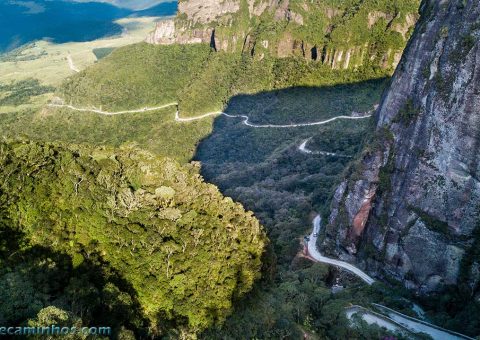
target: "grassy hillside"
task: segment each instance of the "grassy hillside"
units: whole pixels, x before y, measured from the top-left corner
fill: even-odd
[[[191,77],[201,71],[211,52],[209,47],[205,45],[171,46],[158,47],[142,43],[128,46],[116,50],[96,64],[65,81],[58,94],[68,103],[89,107],[93,106],[112,111],[130,108],[139,108],[147,106],[157,106],[175,101],[177,101],[177,92],[181,89],[190,81]]]
[[[61,141],[73,143],[87,143],[99,146],[106,145],[116,147],[129,143],[133,143],[142,148],[158,155],[172,158],[184,163],[190,161],[194,154],[199,142],[212,131],[211,120],[202,120],[186,124],[180,124],[174,121],[174,108],[166,108],[153,112],[145,112],[127,115],[107,116],[84,112],[77,112],[66,109],[58,109],[39,112],[34,112],[27,110],[15,113],[6,113],[1,116],[0,123],[0,130],[3,137],[14,138],[18,136],[24,136],[37,141]]]
[[[203,183],[193,168],[185,168],[166,158],[160,158],[134,148],[124,148],[114,151],[104,148],[92,148],[61,144],[49,144],[26,142],[1,143],[0,144],[0,172],[3,179],[0,189],[0,221],[3,225],[24,234],[27,241],[20,246],[24,251],[38,246],[71,258],[65,265],[75,268],[95,258],[102,271],[114,273],[122,278],[125,303],[133,298],[137,300],[142,314],[149,319],[153,331],[162,336],[174,328],[188,333],[197,332],[225,318],[231,310],[232,300],[247,293],[260,274],[261,258],[266,241],[264,234],[257,220],[230,199],[224,198],[214,186]],[[67,309],[77,317],[88,319],[89,313],[76,314],[66,301],[61,304],[60,287],[22,313],[12,310],[10,314],[0,314],[3,322],[16,322],[31,318],[49,303]],[[1,303],[3,309],[14,303],[28,305],[28,301],[15,301]],[[77,298],[81,299],[87,287],[75,287],[80,290]],[[0,271],[0,281],[5,281],[7,273]]]
[[[172,102],[179,102],[182,116],[190,116],[223,109],[230,97],[244,93],[249,94],[276,89],[281,89],[297,86],[325,86],[362,81],[367,79],[383,77],[387,72],[374,68],[366,68],[354,72],[347,70],[332,70],[326,66],[296,58],[256,60],[245,54],[215,53],[205,44],[161,46],[154,46],[143,43],[118,49],[95,65],[68,79],[56,93],[67,103],[82,107],[94,107],[109,111],[128,109],[137,109],[148,106],[153,107]]]

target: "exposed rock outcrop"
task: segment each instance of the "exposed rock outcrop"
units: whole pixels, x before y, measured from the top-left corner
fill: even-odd
[[[225,18],[227,15],[237,13],[240,8],[240,0],[224,0],[220,1],[216,0],[191,0],[185,1],[180,0],[178,3],[178,12],[187,17],[185,18],[191,22],[192,26],[199,23],[204,24],[216,21],[220,18]]]
[[[422,3],[422,18],[394,76],[391,87],[385,94],[377,114],[377,133],[375,141],[369,146],[351,178],[340,186],[333,201],[331,217],[323,247],[350,261],[357,263],[378,276],[392,276],[401,281],[408,287],[423,293],[441,290],[445,285],[457,284],[459,276],[464,273],[479,291],[478,259],[463,260],[480,242],[480,70],[480,3],[473,0],[437,1],[429,0]]]
[[[379,19],[383,19],[387,21],[389,24],[394,18],[394,16],[390,14],[378,11],[373,11],[368,13],[368,28],[372,28],[377,22]]]
[[[247,53],[260,59],[268,55],[283,58],[295,56],[304,58],[311,61],[319,61],[335,69],[350,69],[369,64],[392,70],[396,67],[406,41],[417,18],[416,8],[420,0],[406,0],[409,4],[401,11],[369,11],[375,0],[367,0],[358,9],[328,7],[321,2],[278,0],[180,0],[178,14],[174,20],[160,21],[155,30],[147,37],[146,41],[153,44],[194,43],[209,43],[219,51],[243,53]],[[396,43],[377,44],[375,33],[384,31],[385,41],[392,41]],[[365,31],[358,32],[360,25]],[[404,43],[398,43],[399,37]]]
[[[147,37],[146,42],[152,44],[162,44],[166,45],[175,43],[175,24],[174,20],[162,20],[157,23],[156,28],[151,34]]]
[[[267,9],[270,9],[274,7],[277,2],[276,0],[261,1],[255,0],[248,0],[248,4],[249,12],[250,17],[257,16],[257,17],[262,15]]]

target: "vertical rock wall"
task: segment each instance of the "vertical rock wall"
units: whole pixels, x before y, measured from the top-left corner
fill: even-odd
[[[478,0],[432,1],[422,3],[422,18],[395,74],[390,88],[385,94],[377,114],[377,135],[375,140],[365,151],[362,161],[357,165],[353,175],[338,188],[332,207],[332,214],[324,247],[346,259],[359,264],[378,276],[392,276],[404,282],[406,286],[424,293],[439,290],[446,285],[457,284],[459,276],[468,277],[474,290],[478,290],[480,259],[469,258],[473,248],[480,246],[480,9]]]
[[[214,40],[217,51],[248,53],[259,58],[269,55],[282,58],[295,56],[322,63],[334,69],[350,69],[370,64],[394,71],[404,47],[416,22],[418,15],[415,10],[420,0],[405,0],[412,5],[401,10],[396,10],[387,13],[380,11],[368,12],[374,1],[368,0],[356,12],[348,13],[348,8],[331,8],[322,3],[313,3],[309,1],[292,2],[286,0],[180,0],[178,16],[173,20],[162,21],[158,23],[156,29],[147,37],[146,41],[153,44],[192,43],[209,43]],[[380,32],[385,34],[388,46],[379,46],[376,36]]]

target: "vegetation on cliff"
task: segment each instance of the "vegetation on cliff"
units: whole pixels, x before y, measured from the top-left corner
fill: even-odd
[[[94,107],[110,111],[129,109],[140,109],[144,107],[153,107],[173,102],[179,102],[179,107],[183,116],[193,115],[222,110],[231,97],[238,94],[251,94],[270,90],[283,89],[295,86],[326,86],[357,82],[368,79],[384,77],[389,73],[378,68],[364,68],[354,72],[350,70],[334,70],[321,64],[308,62],[302,59],[293,57],[281,59],[267,58],[259,61],[246,54],[235,54],[213,51],[205,44],[157,46],[142,43],[117,49],[95,65],[67,79],[56,94],[67,103],[82,107]]]
[[[184,0],[179,3],[179,14],[175,19],[178,35],[177,40],[181,42],[197,36],[199,31],[204,33],[204,39],[209,39],[209,32],[213,34],[216,49],[236,53],[244,52],[261,59],[266,56],[275,57],[295,56],[323,63],[334,69],[357,69],[367,65],[384,68],[392,72],[418,18],[419,0],[402,0],[386,1],[368,0],[364,1],[352,0],[307,1],[303,0],[289,0],[272,2],[264,0],[255,1],[239,0],[220,5],[214,1],[207,3],[197,0]],[[201,8],[208,8],[209,12]]]

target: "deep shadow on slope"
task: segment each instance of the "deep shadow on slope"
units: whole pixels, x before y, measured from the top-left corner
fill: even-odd
[[[319,151],[337,152],[355,157],[372,130],[371,119],[355,121],[336,121],[326,125],[297,128],[252,128],[243,124],[243,119],[220,116],[214,122],[213,132],[200,143],[194,159],[202,162],[202,174],[207,181],[217,185],[224,194],[245,205],[247,209],[252,210],[267,228],[280,264],[288,265],[299,249],[299,238],[310,227],[309,218],[314,211],[327,212],[333,189],[350,162],[351,158],[319,155],[306,155],[297,149],[304,140],[310,139],[310,147]],[[352,111],[367,112],[377,103],[388,80],[383,79],[353,84],[318,88],[299,87],[250,95],[237,95],[228,102],[225,112],[232,115],[247,115],[254,124],[286,124],[319,121],[342,115],[351,115]]]
[[[148,322],[144,317],[134,289],[122,276],[109,265],[95,249],[94,245],[89,249],[81,249],[85,256],[83,262],[77,264],[69,255],[41,246],[32,244],[24,233],[11,227],[12,222],[0,215],[0,233],[2,237],[0,242],[0,321],[5,324],[14,325],[24,325],[29,320],[35,320],[38,313],[44,308],[53,306],[69,313],[69,320],[56,319],[55,314],[49,314],[49,320],[59,326],[93,326],[112,327],[112,336],[118,337],[121,333],[125,336],[130,330],[143,337],[148,334]],[[51,326],[42,323],[38,326]]]
[[[361,338],[366,339],[383,338],[391,334],[379,328],[365,327],[359,330],[352,330],[345,316],[345,306],[354,302],[368,305],[369,301],[377,301],[406,312],[408,303],[398,301],[398,297],[375,287],[366,286],[348,274],[336,272],[336,268],[315,264],[297,257],[302,237],[311,226],[312,212],[321,212],[325,217],[333,190],[374,129],[373,118],[358,121],[344,120],[321,126],[286,129],[261,128],[255,129],[245,126],[240,119],[219,116],[215,121],[212,134],[200,143],[195,158],[202,163],[202,174],[206,180],[219,186],[222,192],[240,202],[248,209],[252,210],[266,228],[275,254],[266,258],[264,264],[264,278],[246,298],[237,302],[234,314],[222,325],[211,329],[201,335],[200,339],[242,339],[249,338],[272,339],[299,339],[309,332],[313,332],[320,338]],[[249,115],[251,123],[264,124],[283,124],[319,121],[341,115],[350,115],[352,111],[363,112],[369,111],[379,101],[384,87],[388,84],[388,79],[355,84],[320,88],[294,88],[251,95],[240,95],[230,99],[225,112],[234,115]],[[302,154],[297,148],[308,137],[310,150],[336,152],[351,155],[352,159],[331,156]],[[335,282],[335,278],[340,278],[346,289],[340,294],[332,294],[330,288]]]

